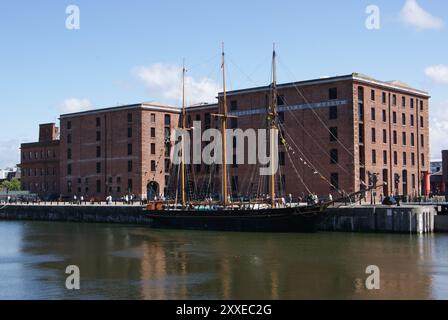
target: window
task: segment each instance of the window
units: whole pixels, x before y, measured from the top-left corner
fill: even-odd
[[[152,155],[155,155],[156,153],[156,145],[155,143],[151,143],[150,147],[150,151]]]
[[[99,127],[100,127],[101,124],[101,120],[98,116],[96,119],[96,126]]]
[[[371,128],[372,142],[373,143],[377,142],[376,141],[376,130],[375,128]]]
[[[424,109],[423,101],[421,99],[420,104],[420,111],[423,111]]]
[[[329,111],[329,118],[332,119],[337,119],[338,117],[337,106],[330,106]]]
[[[101,157],[101,148],[102,147],[98,146],[96,148],[96,157],[99,158]]]
[[[385,129],[383,129],[383,143],[387,143],[387,130]]]
[[[412,97],[410,100],[410,107],[413,108],[414,108],[414,100]]]
[[[67,159],[71,160],[72,158],[72,152],[71,148],[68,148],[67,151]]]
[[[393,106],[396,106],[397,104],[397,96],[394,94],[393,93],[392,100]]]
[[[383,122],[387,122],[387,117],[386,110],[382,110],[382,120]]]
[[[72,175],[72,166],[73,165],[69,164],[67,166],[67,175],[70,175],[68,176]]]
[[[283,152],[279,152],[279,165],[281,166],[285,166],[286,161],[285,156],[285,152],[281,151]],[[235,156],[236,158],[236,155]]]
[[[411,165],[414,166],[415,166],[415,154],[413,153],[411,153]]]
[[[67,143],[70,144],[72,143],[72,138],[71,134],[68,134],[67,137]]]
[[[411,133],[411,146],[414,147],[415,145],[415,138],[414,133]]]
[[[165,126],[170,126],[171,124],[171,116],[169,115],[165,115],[164,120]]]
[[[387,157],[387,151],[383,151],[383,164],[386,165],[387,165],[388,162]]]
[[[204,118],[204,123],[206,128],[208,128],[210,126],[211,122],[211,117],[210,113],[205,113]],[[232,119],[234,119],[233,117]]]
[[[397,122],[397,116],[396,112],[393,112],[393,123],[396,124]]]
[[[127,146],[127,153],[128,155],[132,155],[133,153],[133,147],[131,143],[130,142]]]
[[[132,138],[133,134],[132,129],[132,127],[128,127],[127,132],[127,136],[128,138]]]
[[[402,140],[403,146],[406,146],[407,142],[407,137],[405,132],[403,132],[402,135]]]
[[[133,181],[132,179],[128,179],[128,192],[131,193],[133,189]]]
[[[385,104],[387,103],[386,93],[384,91],[382,94],[382,103]]]
[[[236,100],[232,100],[230,106],[230,111],[236,111],[238,109],[238,105]],[[280,105],[279,103],[278,105]]]
[[[397,144],[397,131],[394,130],[393,133],[393,144]]]
[[[421,157],[421,163],[422,167],[425,167],[425,156],[422,152]]]
[[[72,122],[70,121],[68,121],[67,124],[67,129],[70,130],[71,130],[72,126]]]
[[[96,133],[96,141],[100,141],[101,139],[101,133],[102,132],[98,131]]]
[[[155,138],[156,136],[156,129],[155,128],[151,128],[150,130],[150,134],[151,138]]]
[[[96,191],[97,193],[101,193],[101,180],[97,180],[96,183]]]
[[[402,125],[405,126],[406,124],[406,116],[403,112],[402,117]]]
[[[156,121],[156,114],[152,113],[151,113],[150,117],[151,121],[151,123],[155,123]]]
[[[330,127],[330,142],[333,142],[337,141],[338,137],[338,128],[336,127]]]
[[[339,177],[338,173],[331,173],[330,177],[330,181],[332,186],[331,187],[332,190],[336,190],[339,189]]]
[[[330,88],[329,91],[329,98],[330,100],[334,100],[337,99],[337,88]]]
[[[422,133],[420,137],[421,147],[424,147],[425,145],[424,135]]]
[[[155,160],[151,160],[151,171],[154,172],[156,171],[156,161]]]
[[[330,164],[337,164],[338,162],[338,151],[337,149],[333,149],[331,150],[330,151]]]
[[[121,177],[117,177],[116,180],[117,184],[120,184],[121,182]]]
[[[129,160],[128,163],[128,169],[127,167],[128,171],[128,172],[132,172],[133,170],[133,164],[132,160]]]
[[[371,108],[371,120],[373,121],[377,120],[376,119],[375,109],[373,108]]]
[[[101,173],[101,162],[97,162],[96,165],[96,172],[97,174]]]
[[[67,181],[67,192],[70,193],[72,192],[72,182],[71,181]]]
[[[412,174],[412,188],[415,189],[416,185],[416,178],[415,174]]]
[[[421,115],[420,120],[420,127],[423,128],[424,126],[424,119]]]
[[[376,150],[373,149],[372,152],[372,164],[376,165],[375,164],[377,163],[376,156]]]
[[[132,113],[128,113],[127,118],[128,123],[131,123],[133,121],[133,117]]]
[[[402,100],[402,107],[406,107],[406,99],[403,95]]]
[[[234,129],[238,128],[238,119],[236,118],[231,118],[230,125],[231,128]]]
[[[406,152],[403,152],[403,165],[406,166],[407,164],[407,156]]]
[[[398,165],[398,155],[396,151],[395,150],[393,154],[394,160],[394,165]]]
[[[375,101],[375,90],[371,90],[371,100],[374,101]]]
[[[410,118],[410,122],[411,126],[414,126],[414,115],[411,115]]]

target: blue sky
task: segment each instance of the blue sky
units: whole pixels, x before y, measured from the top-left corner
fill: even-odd
[[[448,148],[445,137],[448,132],[448,116],[444,110],[448,105],[448,2],[444,0],[351,0],[337,1],[325,0],[303,1],[296,0],[220,1],[115,0],[29,1],[17,0],[2,4],[0,11],[0,89],[2,117],[0,143],[0,168],[17,163],[19,159],[18,147],[20,142],[29,142],[37,139],[39,123],[57,121],[59,113],[146,101],[157,101],[178,105],[180,97],[179,69],[185,57],[188,69],[188,88],[192,102],[212,100],[214,92],[220,88],[219,61],[221,41],[225,42],[228,59],[229,87],[233,89],[269,83],[272,43],[275,41],[280,61],[278,75],[280,82],[361,72],[382,80],[400,80],[431,93],[431,122],[432,158],[439,158],[440,148]],[[75,4],[80,8],[80,30],[66,29],[66,7]],[[372,4],[380,9],[380,30],[366,29],[366,7]]]

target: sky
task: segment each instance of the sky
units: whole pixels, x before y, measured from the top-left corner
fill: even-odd
[[[293,0],[228,0],[224,1],[206,0],[177,1],[171,0],[48,0],[34,1],[17,0],[2,3],[0,9],[0,107],[2,118],[0,140],[0,169],[20,162],[19,143],[37,141],[39,123],[57,122],[60,114],[98,108],[150,101],[179,106],[181,99],[180,77],[183,60],[187,67],[187,83],[188,103],[213,102],[217,92],[221,89],[220,62],[221,42],[225,43],[228,74],[228,90],[264,85],[270,82],[272,44],[276,44],[279,61],[278,70],[278,82],[286,82],[349,74],[356,71],[381,80],[400,80],[414,87],[430,92],[431,159],[441,159],[440,151],[448,148],[448,12],[448,2],[444,0],[315,0],[311,1]]]

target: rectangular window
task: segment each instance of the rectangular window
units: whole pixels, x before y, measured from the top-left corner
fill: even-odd
[[[422,167],[425,167],[425,156],[422,152],[421,157],[421,163]]]
[[[166,116],[165,114],[164,121],[165,126],[170,126],[171,124],[171,116],[167,114]]]
[[[421,115],[420,120],[420,127],[423,128],[424,126],[424,119]]]
[[[386,165],[387,165],[388,161],[387,156],[387,151],[383,151],[383,164]]]
[[[414,100],[412,97],[410,100],[410,107],[413,108],[414,108]]]
[[[375,164],[377,163],[376,156],[376,150],[373,149],[372,152],[372,164],[376,165]]]
[[[132,179],[128,179],[128,188],[127,188],[129,193],[131,193],[133,190],[133,181]]]
[[[406,152],[403,152],[403,165],[406,166],[407,164],[407,156]]]
[[[70,121],[68,121],[67,124],[67,129],[70,130],[71,130],[72,126],[72,122]]]
[[[127,118],[128,123],[131,123],[133,121],[133,117],[132,113],[128,113]]]
[[[420,137],[421,147],[424,147],[425,145],[424,135],[422,133]]]
[[[330,127],[330,142],[333,142],[337,141],[338,137],[338,128],[336,127]]]
[[[383,129],[383,143],[387,143],[387,130],[385,129]]]
[[[329,111],[329,118],[332,119],[337,119],[338,117],[338,113],[337,106],[330,106]]]
[[[277,105],[279,106],[283,106],[285,104],[284,100],[284,96],[282,95],[278,95],[277,98]]]
[[[402,135],[402,140],[403,146],[406,146],[407,144],[407,137],[405,132],[403,132]]]
[[[97,174],[101,173],[101,162],[97,162],[96,165],[96,172]]]
[[[151,143],[150,149],[151,155],[155,155],[156,153],[156,145],[155,143]]]
[[[96,119],[96,126],[99,127],[100,127],[101,124],[101,120],[98,116]]]
[[[375,128],[371,128],[372,143],[376,143],[376,130]]]
[[[416,185],[416,178],[415,174],[412,174],[412,188],[415,189]]]
[[[98,131],[96,133],[96,141],[100,141],[101,139],[101,133],[102,132]]]
[[[285,166],[286,162],[285,156],[285,152],[281,151],[283,152],[279,152],[279,165],[281,166]],[[236,155],[235,156],[236,158]]]
[[[393,112],[393,124],[396,124],[397,122],[397,116],[396,112]]]
[[[414,115],[411,115],[410,118],[410,125],[413,126],[414,126]]]
[[[102,147],[98,146],[96,148],[96,157],[99,158],[101,157],[101,148]]]
[[[392,100],[393,106],[396,106],[397,104],[397,97],[395,94],[392,96]]]
[[[338,162],[338,151],[337,149],[333,149],[331,150],[330,151],[330,164],[337,164]]]
[[[402,117],[402,125],[405,126],[406,124],[406,116],[403,112]]]
[[[394,130],[393,133],[393,144],[397,144],[397,131]]]
[[[156,171],[156,161],[155,160],[151,160],[151,171],[154,172]]]
[[[96,180],[96,191],[97,193],[101,193],[101,180]]]
[[[67,143],[70,144],[72,143],[72,138],[71,134],[68,134],[67,137]]]
[[[69,181],[67,183],[67,192],[70,193],[72,192],[72,183],[73,182]]]
[[[151,123],[155,123],[156,121],[156,114],[152,113],[151,113],[150,117],[151,121]]]
[[[332,186],[331,187],[332,190],[336,190],[339,189],[339,177],[338,173],[331,173],[330,180]]]
[[[387,103],[386,94],[384,91],[382,94],[382,103],[385,104]]]
[[[398,165],[398,155],[396,151],[395,150],[393,154],[394,160],[394,165]]]
[[[232,100],[230,106],[230,111],[234,111],[238,110],[238,104],[236,100]]]
[[[337,99],[337,88],[330,88],[329,91],[329,98],[330,100],[334,100]]]
[[[68,148],[67,151],[67,159],[71,160],[72,158],[72,152],[71,148]]]
[[[129,143],[127,147],[127,153],[128,155],[132,155],[133,153],[133,145]]]
[[[383,122],[387,122],[387,117],[386,110],[382,110],[382,120]]]
[[[133,170],[133,164],[132,160],[129,160],[128,163],[128,172],[132,172]]]
[[[411,133],[411,146],[414,147],[415,145],[415,138],[414,133]]]
[[[403,95],[402,100],[402,107],[406,107],[406,99]]]
[[[371,100],[374,101],[375,101],[375,90],[371,90]]]
[[[69,164],[67,166],[67,175],[70,175],[68,176],[72,175],[72,166],[73,165]]]
[[[155,138],[156,136],[156,129],[155,128],[151,128],[150,133],[151,138]]]
[[[375,108],[371,108],[371,120],[374,121],[376,120]]]
[[[423,101],[421,99],[420,104],[420,111],[423,111],[424,109]]]
[[[132,127],[128,127],[127,132],[127,136],[128,138],[132,138],[133,134]]]
[[[415,154],[413,153],[411,153],[411,165],[414,166],[415,166]]]

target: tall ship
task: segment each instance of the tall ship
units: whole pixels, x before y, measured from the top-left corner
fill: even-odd
[[[174,194],[165,198],[149,202],[146,209],[151,222],[151,226],[155,228],[247,232],[316,232],[324,216],[324,210],[333,203],[332,198],[328,201],[318,201],[317,196],[311,193],[306,203],[293,200],[284,196],[277,196],[278,180],[277,173],[273,169],[269,176],[268,189],[267,193],[234,198],[229,193],[226,131],[229,119],[233,117],[228,111],[226,85],[226,75],[225,54],[223,45],[221,66],[223,83],[222,103],[220,105],[220,114],[212,114],[219,119],[222,142],[222,160],[220,172],[221,191],[217,200],[211,196],[204,199],[187,199],[191,186],[187,181],[187,168],[192,165],[185,163],[186,154],[184,140],[182,136],[181,158],[180,165],[172,166],[173,176],[178,172],[179,181],[175,181],[175,189]],[[270,94],[269,103],[266,113],[265,124],[270,133],[266,142],[269,147],[271,168],[275,168],[274,162],[279,160],[275,155],[277,145],[274,139],[287,148],[293,149],[283,133],[286,129],[279,120],[277,108],[278,104],[276,72],[276,53],[274,45],[272,57],[272,82],[270,86]],[[185,94],[185,70],[185,63],[182,72],[182,109],[179,128],[186,133],[195,128],[187,128]]]

